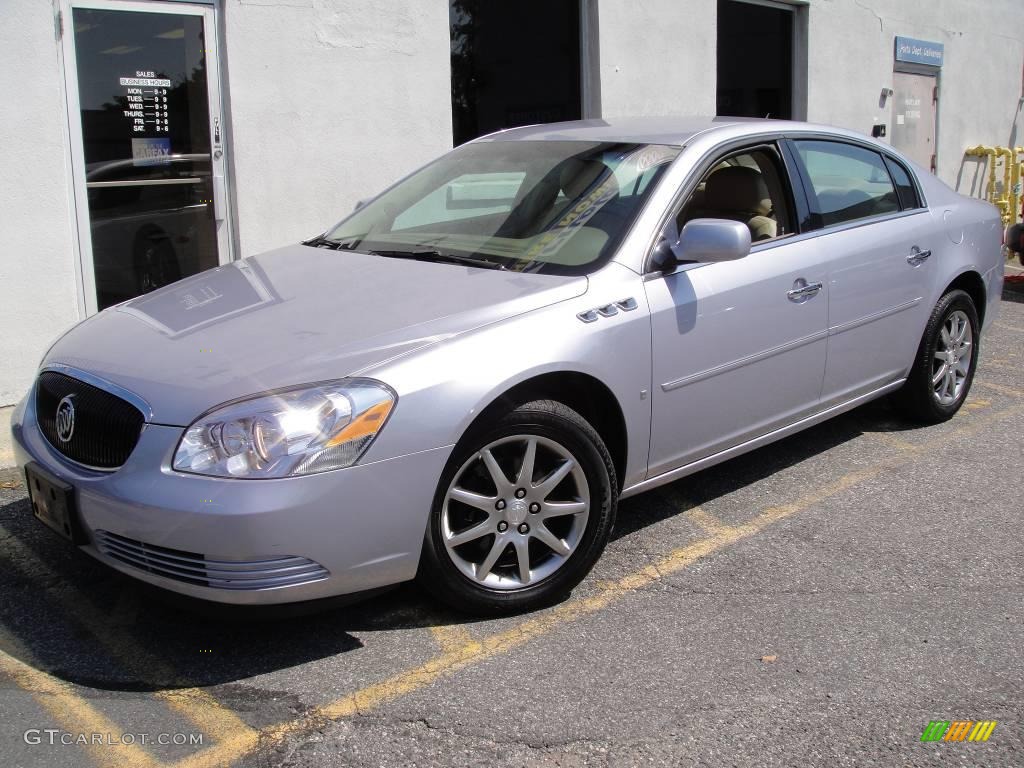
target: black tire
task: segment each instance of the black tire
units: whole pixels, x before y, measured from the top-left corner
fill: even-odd
[[[896,393],[895,401],[906,416],[915,421],[926,424],[935,424],[949,419],[957,412],[968,396],[976,368],[980,346],[980,323],[975,305],[970,295],[962,290],[956,289],[945,294],[936,305],[930,317],[921,341],[909,376],[903,387]],[[962,312],[967,316],[972,337],[970,353],[970,364],[961,389],[951,404],[940,403],[935,393],[932,381],[936,353],[939,349],[943,327],[955,312]]]
[[[524,612],[548,605],[563,598],[587,575],[605,547],[614,523],[618,492],[615,470],[607,447],[592,426],[576,412],[560,402],[539,400],[521,405],[495,421],[466,435],[456,447],[440,479],[433,502],[417,579],[422,587],[435,598],[462,612],[487,616]],[[569,453],[585,477],[589,495],[589,512],[574,549],[550,575],[525,587],[494,589],[478,582],[458,568],[445,546],[442,517],[450,486],[482,449],[505,438],[534,435],[555,442]],[[514,547],[504,552],[515,557]],[[488,541],[495,542],[499,539],[495,533]],[[484,541],[481,546],[492,546]]]

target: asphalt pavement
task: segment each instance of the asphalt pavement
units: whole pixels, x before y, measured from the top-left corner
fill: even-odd
[[[1024,477],[1024,289],[1005,293],[1000,318],[983,341],[981,365],[969,400],[953,421],[926,429],[902,422],[883,400],[760,450],[621,504],[615,537],[592,574],[563,604],[533,614],[491,621],[465,620],[407,586],[359,605],[296,616],[209,611],[138,584],[70,548],[32,518],[18,474],[0,472],[0,759],[4,766],[95,766],[157,768],[336,766],[1024,766]],[[921,741],[931,721],[996,721],[988,741]]]

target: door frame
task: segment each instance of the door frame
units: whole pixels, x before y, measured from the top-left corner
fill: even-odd
[[[79,87],[72,12],[75,8],[134,12],[165,13],[203,17],[206,43],[207,93],[210,122],[211,169],[214,201],[218,263],[223,266],[234,259],[234,239],[227,155],[227,124],[224,107],[219,20],[215,5],[202,2],[183,2],[179,0],[54,0],[57,12],[58,52],[59,63],[63,76],[68,149],[66,156],[71,172],[71,211],[74,231],[73,238],[77,243],[75,271],[78,310],[81,318],[94,314],[98,310],[86,176],[84,145],[79,98]],[[215,125],[219,125],[219,141],[215,131]]]

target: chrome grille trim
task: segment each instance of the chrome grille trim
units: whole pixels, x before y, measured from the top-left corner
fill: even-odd
[[[327,578],[330,572],[317,562],[298,556],[286,556],[248,561],[234,561],[210,558],[200,554],[156,546],[98,529],[94,534],[97,549],[104,555],[120,562],[163,577],[191,584],[229,590],[256,590],[305,584]]]
[[[123,466],[135,448],[145,426],[145,413],[131,402],[108,390],[59,370],[43,369],[36,380],[33,394],[37,424],[41,433],[52,448],[74,464],[96,471],[112,472]],[[58,435],[56,417],[61,404],[65,399],[73,403],[73,428],[69,437],[63,439]]]

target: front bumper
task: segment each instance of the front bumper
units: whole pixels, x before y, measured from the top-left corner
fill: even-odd
[[[374,589],[409,580],[415,575],[435,487],[452,447],[448,446],[316,475],[270,480],[242,480],[205,477],[175,472],[169,467],[183,429],[147,423],[129,460],[116,472],[91,472],[68,461],[51,447],[37,426],[32,398],[26,397],[11,417],[15,457],[20,467],[33,460],[74,487],[77,512],[87,541],[81,548],[104,563],[131,576],[166,589],[203,599],[233,604],[268,604],[304,601]],[[202,569],[210,562],[216,571],[267,568],[288,562],[284,558],[307,559],[327,573],[306,566],[307,581],[283,586],[264,586],[266,579],[253,578],[251,585],[237,582],[224,589]]]

